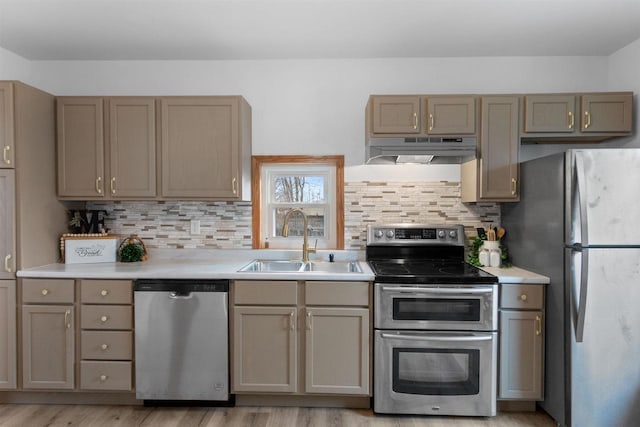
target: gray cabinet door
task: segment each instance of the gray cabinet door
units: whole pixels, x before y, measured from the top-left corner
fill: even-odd
[[[15,188],[14,171],[9,169],[0,169],[0,269],[0,279],[14,279],[16,267],[16,235],[15,212]]]
[[[288,307],[235,306],[233,317],[233,392],[295,392],[297,388],[297,307]]]
[[[577,127],[575,95],[527,95],[524,99],[524,133],[542,132],[563,133],[573,133]]]
[[[14,129],[13,89],[13,84],[10,82],[0,82],[0,148],[2,152],[2,156],[0,159],[0,168],[14,168],[15,162]]]
[[[633,94],[586,94],[581,96],[581,131],[586,133],[597,132],[622,132],[626,133],[631,132],[633,119],[632,110],[633,98]]]
[[[73,306],[22,305],[22,349],[23,389],[74,389],[74,311]]]
[[[306,307],[306,355],[305,392],[310,393],[323,393],[365,395],[369,395],[369,310],[364,308],[344,308]]]
[[[518,165],[519,143],[518,116],[519,98],[514,96],[487,96],[482,98],[480,154],[480,199],[490,201],[519,201],[518,183],[519,163]]]
[[[432,135],[457,135],[474,134],[476,129],[475,124],[476,117],[475,108],[475,98],[470,96],[445,96],[439,97],[427,97],[427,128],[426,133]]]
[[[103,98],[80,97],[76,98],[57,98],[57,104],[58,196],[63,197],[79,197],[91,199],[104,198],[106,185],[104,171],[103,110]]]
[[[421,128],[420,123],[420,96],[392,96],[380,95],[372,97],[372,132],[375,134],[415,134],[420,133]]]
[[[109,196],[113,199],[128,198],[143,198],[156,196],[156,142],[155,99],[146,97],[128,97],[126,98],[112,98],[108,99],[109,107],[109,155],[110,171],[108,187]]]
[[[16,389],[16,292],[15,288],[16,284],[15,280],[0,280],[0,389]]]
[[[538,400],[542,399],[543,368],[543,316],[542,311],[517,311],[505,310],[500,312],[500,360],[499,383],[499,398],[506,399],[517,399]]]
[[[241,168],[240,149],[239,106],[240,100],[236,97],[195,97],[193,98],[165,98],[161,100],[162,192],[162,197],[213,198],[222,198],[230,200],[239,198],[239,172]]]

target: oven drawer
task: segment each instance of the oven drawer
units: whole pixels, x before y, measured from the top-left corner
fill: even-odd
[[[432,329],[447,330],[492,331],[497,330],[498,285],[415,285],[374,283],[375,328],[382,329],[428,330]]]

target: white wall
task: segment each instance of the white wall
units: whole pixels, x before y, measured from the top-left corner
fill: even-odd
[[[475,58],[452,58],[324,60],[206,61],[37,61],[30,63],[36,72],[25,71],[26,77],[19,75],[21,70],[14,70],[16,78],[57,95],[174,95],[239,94],[244,96],[253,107],[253,154],[344,154],[347,167],[345,175],[346,180],[459,180],[459,166],[430,165],[411,168],[390,166],[362,166],[364,159],[364,108],[370,94],[399,93],[499,93],[595,91],[607,90],[608,57],[479,57]]]
[[[25,82],[33,79],[31,69],[32,71],[32,63],[24,58],[10,51],[0,47],[0,80],[19,80]]]
[[[634,137],[625,139],[619,142],[619,146],[632,147],[640,147],[640,136],[637,135],[640,118],[640,106],[638,102],[638,94],[640,94],[640,38],[610,56],[608,66],[607,90],[615,91],[624,90],[634,91],[634,111],[635,115],[634,126]]]

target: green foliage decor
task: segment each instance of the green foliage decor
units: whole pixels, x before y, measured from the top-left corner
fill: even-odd
[[[123,246],[120,252],[120,262],[136,262],[141,261],[144,252],[143,247],[137,244],[128,244]]]

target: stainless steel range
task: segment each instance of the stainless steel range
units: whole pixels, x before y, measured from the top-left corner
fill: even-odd
[[[480,416],[492,416],[496,414],[497,365],[498,289],[497,278],[464,262],[464,226],[435,226],[411,224],[369,225],[366,252],[367,260],[375,273],[374,296],[374,411],[378,413]]]

